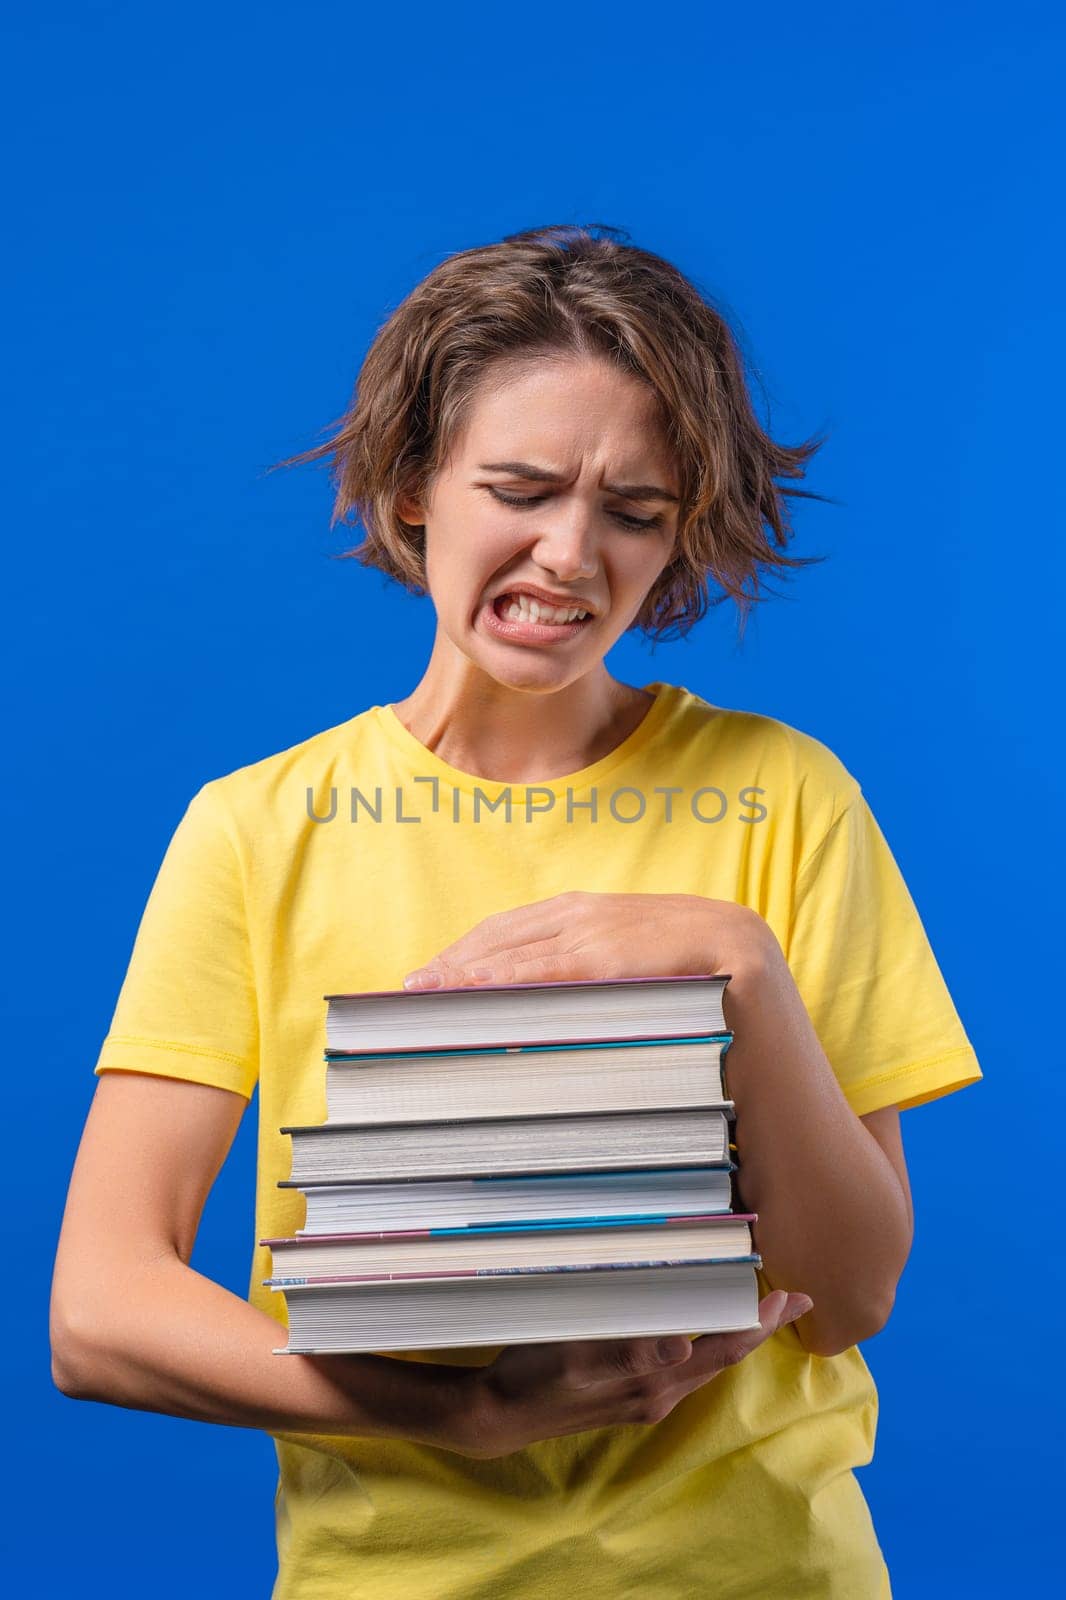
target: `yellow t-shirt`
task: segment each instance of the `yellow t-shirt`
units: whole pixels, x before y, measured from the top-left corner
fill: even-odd
[[[492,783],[455,770],[408,733],[390,706],[378,705],[281,753],[207,783],[195,794],[170,843],[140,924],[127,975],[95,1069],[159,1073],[260,1096],[256,1233],[248,1298],[284,1323],[284,1297],[262,1286],[272,1262],[258,1238],[290,1234],[303,1225],[303,1197],[275,1185],[289,1174],[290,1142],[278,1127],[324,1120],[324,994],[390,988],[489,914],[576,888],[601,892],[690,893],[748,904],[776,933],[832,1066],[855,1113],[922,1103],[981,1076],[904,881],[856,781],[822,743],[770,717],[715,707],[685,688],[656,682],[641,724],[609,755],[578,772],[537,785]],[[273,1600],[554,1600],[579,1588],[583,1600],[714,1595],[717,1600],[879,1600],[889,1593],[887,1572],[853,1468],[872,1458],[877,1392],[857,1348],[830,1359],[809,1356],[790,1327],[652,1425],[621,1425],[540,1442],[501,1459],[481,1461],[403,1440],[296,1434],[277,1435],[279,1572]],[[492,1359],[499,1346],[397,1353],[398,1357],[474,1364]]]

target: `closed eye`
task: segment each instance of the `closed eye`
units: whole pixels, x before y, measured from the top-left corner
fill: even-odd
[[[523,509],[543,503],[549,496],[524,497],[512,495],[493,486],[487,486],[490,493],[498,500],[508,505]],[[664,525],[664,517],[660,514],[644,520],[620,512],[611,513],[624,527],[646,530]]]

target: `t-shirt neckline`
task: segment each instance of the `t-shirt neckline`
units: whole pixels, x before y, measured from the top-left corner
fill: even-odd
[[[475,776],[451,765],[421,743],[404,725],[391,704],[374,706],[373,710],[383,731],[410,761],[417,762],[420,775],[435,776],[453,787],[471,794],[477,789],[491,797],[509,790],[514,796],[523,796],[527,790],[547,791],[560,798],[567,790],[576,791],[590,787],[644,748],[659,731],[676,704],[679,691],[674,685],[656,681],[641,686],[644,691],[654,693],[655,697],[641,721],[621,743],[597,761],[574,772],[538,782],[508,782]]]

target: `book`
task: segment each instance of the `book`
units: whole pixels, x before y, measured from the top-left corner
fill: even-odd
[[[327,1121],[427,1121],[435,1118],[484,1118],[543,1112],[597,1112],[607,1108],[632,1110],[704,1106],[728,1101],[722,1064],[733,1035],[725,1032],[688,1038],[610,1039],[438,1050],[350,1051],[326,1050]]]
[[[281,1128],[293,1144],[290,1175],[278,1186],[299,1190],[305,1201],[304,1226],[288,1237],[262,1239],[274,1259],[266,1285],[286,1298],[290,1352],[405,1350],[756,1326],[759,1314],[754,1216],[732,1210],[732,1116],[724,1060],[733,1036],[725,1025],[723,996],[728,974],[679,977],[498,985],[326,995],[325,1121]]]
[[[607,1111],[597,1115],[559,1115],[378,1125],[328,1123],[282,1127],[280,1131],[292,1137],[292,1175],[278,1186],[301,1188],[356,1179],[389,1181],[414,1176],[462,1177],[494,1172],[498,1174],[631,1167],[674,1167],[692,1162],[717,1163],[729,1160],[728,1107],[684,1110]]]
[[[540,1222],[477,1224],[448,1228],[378,1231],[329,1236],[266,1239],[260,1242],[271,1247],[274,1269],[270,1285],[305,1282],[312,1277],[456,1270],[464,1271],[485,1266],[535,1267],[630,1261],[659,1256],[667,1249],[684,1258],[742,1259],[752,1255],[751,1214],[720,1213],[707,1216],[623,1216],[579,1221],[569,1217]]]
[[[676,1261],[549,1269],[480,1269],[465,1274],[323,1282],[274,1288],[286,1298],[290,1341],[276,1354],[312,1354],[418,1350],[598,1338],[606,1339],[731,1331],[758,1326],[757,1255],[746,1262]]]
[[[498,1045],[502,1042],[535,1043],[726,1033],[723,996],[730,974],[671,976],[448,987],[423,990],[391,990],[327,995],[326,1040],[329,1049],[396,1049],[403,1046],[439,1049],[455,1045]]]
[[[491,1221],[544,1220],[567,1215],[580,1221],[596,1217],[616,1216],[636,1207],[641,1214],[676,1215],[730,1211],[732,1161],[716,1165],[658,1169],[615,1169],[599,1172],[569,1170],[560,1174],[486,1175],[450,1180],[436,1180],[420,1176],[393,1183],[369,1181],[307,1187],[303,1192],[306,1208],[305,1227],[296,1231],[298,1237],[359,1231],[366,1229],[401,1230],[414,1225],[430,1228]]]

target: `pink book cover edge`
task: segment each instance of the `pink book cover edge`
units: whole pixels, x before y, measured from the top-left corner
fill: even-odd
[[[400,988],[381,991],[358,991],[327,994],[323,997],[326,1001],[351,998],[364,999],[368,998],[437,996],[442,994],[510,990],[577,988],[595,988],[629,984],[651,984],[699,981],[711,983],[727,983],[733,975],[725,973],[715,974],[698,973],[649,977],[636,977],[599,980],[554,980],[508,984],[480,984],[439,987],[425,990]]]

